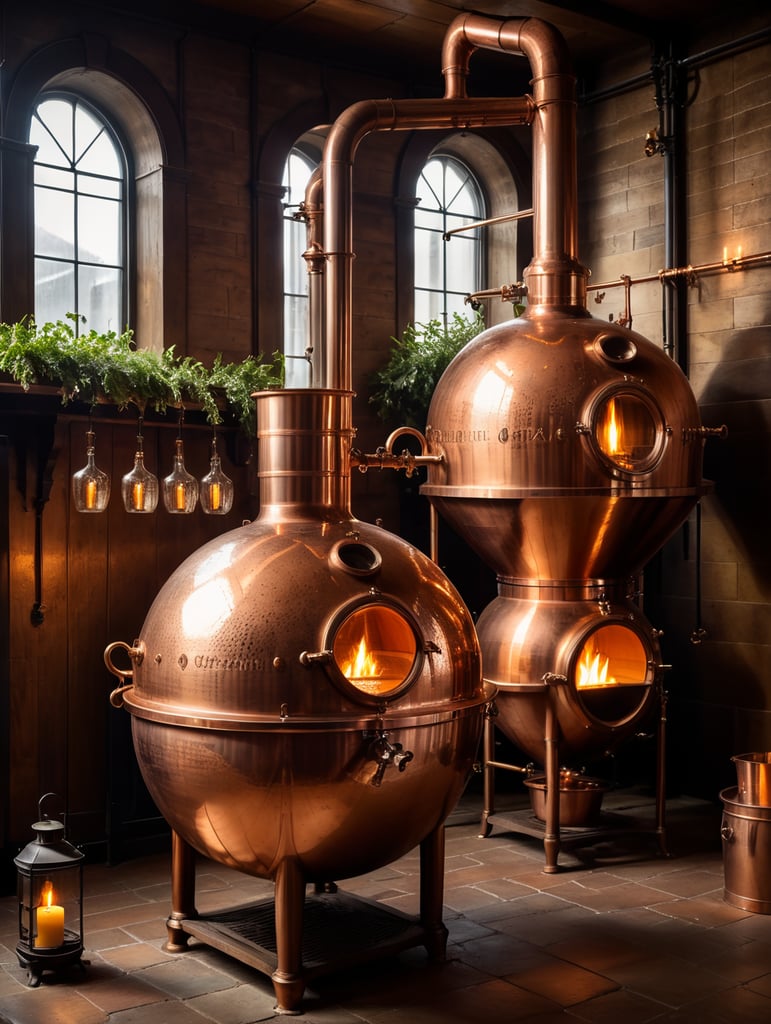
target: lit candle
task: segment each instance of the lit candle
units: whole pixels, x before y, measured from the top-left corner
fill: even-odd
[[[727,265],[728,261],[728,250],[726,245],[723,250],[723,265]]]
[[[53,903],[54,897],[52,882],[48,881],[44,884],[41,896],[43,901],[36,911],[36,921],[37,933],[34,946],[42,948],[54,948],[62,945],[64,940],[64,908]]]
[[[210,485],[210,506],[212,510],[219,510],[221,506],[221,485],[217,482],[212,482]]]
[[[85,505],[86,509],[93,510],[96,504],[96,497],[97,489],[95,480],[90,479],[86,481],[85,494]]]
[[[175,507],[177,511],[184,511],[186,502],[185,487],[183,482],[180,481],[175,484]]]
[[[132,495],[132,500],[133,508],[138,511],[143,511],[144,507],[144,484],[142,481],[138,481],[133,484]]]

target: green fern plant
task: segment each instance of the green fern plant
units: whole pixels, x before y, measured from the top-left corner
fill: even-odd
[[[213,425],[223,422],[221,405],[223,397],[233,416],[248,434],[253,434],[255,426],[254,403],[251,396],[255,391],[283,386],[283,357],[276,351],[270,363],[264,362],[262,355],[247,358],[241,363],[224,364],[218,355],[211,370],[191,357],[177,358],[172,347],[160,353],[135,347],[132,331],[99,333],[93,330],[77,333],[78,317],[69,313],[66,319],[38,326],[31,317],[13,324],[0,323],[0,372],[6,373],[26,391],[32,384],[47,384],[60,388],[63,405],[75,399],[91,404],[104,399],[122,409],[133,403],[143,413],[148,406],[162,413],[170,406],[178,408],[188,403],[199,406]]]
[[[393,347],[387,364],[374,374],[372,381],[373,390],[369,400],[375,407],[378,417],[385,422],[424,429],[430,400],[440,377],[455,355],[486,326],[481,311],[475,311],[472,319],[455,312],[446,326],[439,318],[424,324],[409,324],[400,338],[392,337]]]

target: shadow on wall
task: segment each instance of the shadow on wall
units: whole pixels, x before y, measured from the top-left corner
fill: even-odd
[[[725,440],[708,442],[705,449],[704,476],[715,483],[713,500],[722,512],[724,524],[731,534],[739,559],[751,576],[758,599],[771,600],[771,547],[769,543],[768,512],[771,500],[771,327],[760,327],[740,332],[727,348],[721,361],[706,386],[700,400],[704,422],[717,425],[724,421],[728,426],[728,436]]]
[[[679,757],[685,791],[713,799],[722,788],[736,784],[735,768],[730,759],[733,755],[771,749],[771,549],[768,524],[771,501],[771,327],[759,327],[739,332],[728,345],[699,399],[703,422],[709,426],[728,425],[728,438],[708,440],[705,448],[704,477],[714,482],[714,491],[705,503],[705,531],[702,602],[708,635],[704,643],[692,647],[685,634],[676,639],[669,655],[676,666],[685,670],[680,700],[673,691],[671,733],[678,736]],[[735,564],[735,580],[730,574]]]

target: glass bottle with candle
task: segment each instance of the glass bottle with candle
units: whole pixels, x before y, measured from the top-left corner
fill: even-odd
[[[233,481],[222,472],[220,456],[217,451],[216,434],[212,441],[210,465],[210,472],[201,479],[200,496],[201,507],[206,514],[225,515],[232,509],[234,493]]]
[[[137,447],[133,469],[122,478],[121,485],[121,490],[124,506],[127,512],[141,514],[154,512],[157,505],[159,487],[157,477],[146,469],[144,462],[143,441],[141,429],[137,436]]]
[[[95,462],[94,433],[90,429],[87,433],[87,465],[72,476],[72,490],[73,500],[77,511],[85,513],[97,513],[105,510],[109,501],[110,493],[110,479],[109,475],[97,467]]]
[[[198,499],[199,488],[197,480],[185,468],[184,461],[183,442],[181,438],[177,438],[173,469],[171,473],[163,479],[162,486],[164,505],[168,512],[175,514],[188,514],[193,512]]]

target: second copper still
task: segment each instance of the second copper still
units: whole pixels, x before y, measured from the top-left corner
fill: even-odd
[[[516,37],[503,26],[495,44],[537,51],[533,65],[534,255],[523,276],[527,305],[521,317],[482,332],[449,365],[432,396],[426,433],[428,450],[434,457],[422,493],[497,575],[498,595],[477,621],[485,678],[498,688],[496,726],[547,774],[546,871],[555,871],[559,839],[559,768],[568,760],[610,753],[661,705],[663,669],[658,634],[644,616],[637,591],[640,571],[683,521],[708,486],[702,479],[703,428],[691,386],[677,364],[659,347],[630,329],[593,318],[586,309],[587,273],[577,256],[575,84],[559,36],[540,46],[545,29],[525,24]],[[454,81],[464,82],[468,60],[477,46],[491,44],[485,25],[470,16],[461,28],[464,60],[453,63]],[[660,715],[657,832],[663,832],[663,711]],[[489,724],[485,741],[485,766],[495,759]],[[492,801],[487,791],[485,817]]]

